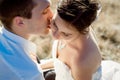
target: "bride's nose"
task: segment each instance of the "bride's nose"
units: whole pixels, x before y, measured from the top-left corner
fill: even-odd
[[[60,37],[59,33],[56,33],[55,36],[56,39],[60,39]]]
[[[52,34],[55,39],[60,39],[60,35],[59,32],[52,30]]]

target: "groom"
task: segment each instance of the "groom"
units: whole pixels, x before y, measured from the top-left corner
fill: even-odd
[[[41,69],[38,69],[37,65],[31,60],[29,55],[32,53],[36,53],[36,45],[28,40],[31,35],[39,35],[44,36],[48,34],[49,33],[49,29],[50,21],[53,15],[51,10],[50,7],[50,0],[10,0],[3,0],[1,1],[0,2],[0,19],[3,25],[0,34],[0,80],[44,80],[43,75]]]

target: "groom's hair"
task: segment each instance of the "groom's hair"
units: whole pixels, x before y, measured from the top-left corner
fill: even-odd
[[[90,1],[92,0],[62,0],[58,6],[57,10],[58,14],[61,18],[69,23],[75,27],[80,33],[84,34],[88,32],[88,29],[87,29],[92,23],[96,18],[97,14],[98,9],[99,11],[100,5],[96,0],[92,1],[94,0]]]
[[[33,9],[35,5],[34,0],[1,0],[0,3],[0,19],[4,26],[8,28],[10,28],[10,27],[12,24],[13,19],[17,16],[30,19],[32,15],[32,9]]]

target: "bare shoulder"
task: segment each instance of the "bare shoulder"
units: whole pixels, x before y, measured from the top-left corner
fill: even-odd
[[[87,69],[88,69],[92,71],[92,72],[96,71],[96,69],[100,66],[101,62],[101,58],[100,53],[82,53],[82,54],[77,52],[73,54],[71,59],[70,66],[71,64],[71,68],[75,68],[79,70],[84,69],[82,70]]]

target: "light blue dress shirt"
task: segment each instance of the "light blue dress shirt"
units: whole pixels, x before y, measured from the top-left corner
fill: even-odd
[[[4,28],[3,27],[0,33],[0,80],[44,80],[43,76],[42,71],[41,69],[37,67],[37,65],[30,59],[29,54],[32,53],[36,53],[36,45],[29,41],[8,31]]]

